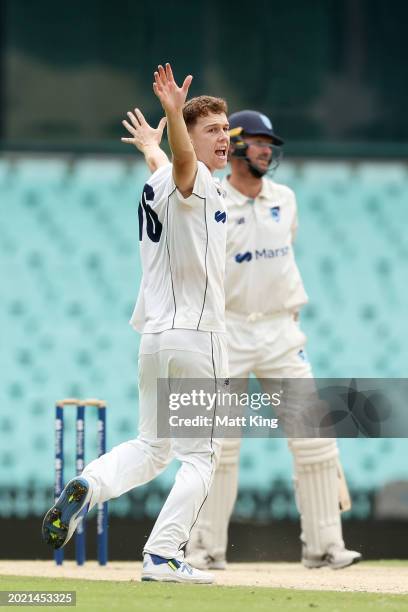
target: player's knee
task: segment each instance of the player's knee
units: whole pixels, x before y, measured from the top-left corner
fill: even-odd
[[[289,440],[289,447],[297,463],[306,463],[310,464],[332,459],[338,457],[338,451],[336,439],[332,438],[298,438]]]
[[[196,453],[189,457],[188,461],[194,468],[196,472],[196,479],[202,482],[205,492],[207,494],[218,466],[217,455],[214,453]]]
[[[233,438],[225,438],[223,441],[220,456],[218,462],[218,466],[222,467],[233,464],[237,464],[239,460],[239,456],[241,441],[241,439]]]
[[[152,439],[140,436],[133,442],[138,446],[147,454],[151,457],[152,461],[159,467],[164,467],[168,464],[171,459],[170,454],[171,445],[169,440],[165,439]]]

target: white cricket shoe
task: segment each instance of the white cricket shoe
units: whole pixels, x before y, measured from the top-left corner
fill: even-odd
[[[181,583],[189,583],[210,584],[214,582],[214,578],[211,574],[192,567],[186,562],[173,559],[168,559],[149,553],[145,553],[144,558],[141,579],[143,581],[176,582]]]
[[[361,555],[358,551],[349,550],[344,547],[338,546],[333,546],[329,548],[327,554],[320,556],[307,554],[307,549],[304,545],[302,555],[302,562],[305,567],[311,569],[325,567],[329,567],[332,569],[341,569],[357,563],[361,560]]]
[[[227,564],[225,558],[221,557],[215,558],[208,554],[204,548],[198,548],[193,551],[187,555],[186,560],[192,566],[201,570],[226,570]]]

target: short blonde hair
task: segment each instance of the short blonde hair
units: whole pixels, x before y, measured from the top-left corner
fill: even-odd
[[[208,116],[211,113],[219,114],[222,113],[228,114],[228,109],[226,101],[224,99],[215,97],[202,95],[191,99],[186,102],[183,108],[183,116],[188,129],[192,128],[200,117]]]

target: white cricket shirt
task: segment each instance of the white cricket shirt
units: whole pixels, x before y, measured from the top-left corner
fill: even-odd
[[[263,177],[261,193],[253,200],[233,188],[225,176],[221,184],[226,194],[225,200],[228,212],[228,230],[225,293],[226,293],[226,310],[245,315],[259,313],[267,316],[282,311],[295,311],[307,302],[307,295],[294,257],[293,243],[297,227],[297,209],[295,195],[291,189]]]
[[[224,282],[227,226],[225,203],[222,190],[203,162],[199,162],[192,195],[184,199],[174,184],[171,164],[161,167],[150,177],[144,188],[139,209],[139,228],[140,250],[143,275],[135,308],[130,323],[139,333],[153,333],[176,328],[218,332],[225,332],[225,305]]]

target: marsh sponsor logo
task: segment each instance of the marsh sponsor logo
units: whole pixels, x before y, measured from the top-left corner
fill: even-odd
[[[237,263],[241,263],[245,261],[249,262],[250,261],[252,260],[252,253],[248,251],[249,252],[243,253],[239,253],[235,256],[235,260]]]
[[[235,261],[238,263],[249,262],[253,259],[257,260],[262,259],[271,259],[286,256],[289,252],[289,246],[287,246],[274,249],[270,249],[264,248],[261,250],[256,249],[254,253],[248,251],[244,253],[239,253],[235,255]]]
[[[268,259],[286,256],[289,252],[289,246],[284,246],[286,247],[282,247],[275,249],[269,249],[265,248],[261,250],[255,250],[255,260],[262,259]]]

